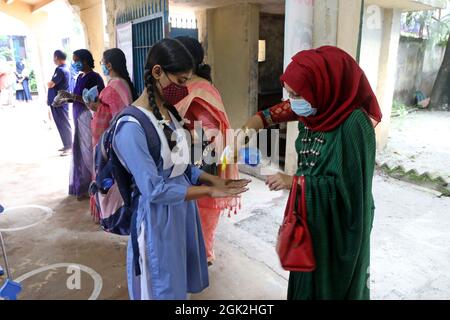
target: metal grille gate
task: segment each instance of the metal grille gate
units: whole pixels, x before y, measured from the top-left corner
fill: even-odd
[[[147,54],[152,45],[164,38],[164,27],[163,18],[161,15],[160,17],[152,18],[139,22],[133,23],[132,28],[133,50],[133,66],[134,82],[136,89],[140,94],[144,88],[144,74]]]

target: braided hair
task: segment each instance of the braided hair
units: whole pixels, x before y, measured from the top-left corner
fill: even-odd
[[[112,65],[112,69],[123,79],[127,82],[130,88],[132,95],[132,99],[135,100],[138,98],[137,92],[132,82],[127,69],[126,61],[126,57],[122,50],[118,48],[111,48],[113,49],[106,50],[103,54],[103,59],[105,63],[109,63]]]
[[[179,41],[174,39],[164,39],[153,45],[148,54],[144,76],[144,82],[147,92],[149,106],[157,120],[164,120],[162,115],[156,102],[156,94],[159,94],[156,88],[156,81],[152,74],[153,67],[156,65],[160,65],[163,71],[172,74],[187,72],[194,70],[194,60],[188,49]],[[176,146],[176,142],[172,141],[172,135],[173,131],[165,122],[163,125],[163,130],[171,150]],[[183,122],[183,120],[174,106],[168,102],[164,102],[164,105],[168,110],[179,122]]]

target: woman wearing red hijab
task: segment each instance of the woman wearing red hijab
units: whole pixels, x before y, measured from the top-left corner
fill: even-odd
[[[266,183],[271,190],[291,189],[294,181],[302,182],[303,189],[299,186],[298,194],[304,193],[304,197],[297,196],[298,201],[306,201],[307,223],[311,236],[316,268],[313,272],[290,272],[288,291],[288,299],[370,299],[369,287],[370,239],[374,213],[374,203],[372,195],[372,180],[375,164],[375,151],[376,145],[374,128],[381,120],[382,115],[376,98],[363,72],[352,57],[336,47],[327,46],[316,49],[303,51],[294,56],[281,79],[290,96],[289,100],[257,114],[248,121],[242,130],[260,129],[279,123],[299,120],[299,134],[296,144],[298,160],[297,180],[292,176],[281,174],[268,177]]]

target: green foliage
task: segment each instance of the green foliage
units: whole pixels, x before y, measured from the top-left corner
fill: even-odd
[[[5,59],[3,60],[9,61],[13,60],[13,53],[11,49],[7,46],[5,45],[7,44],[9,40],[8,36],[2,35],[0,35],[0,58]]]
[[[37,92],[37,83],[34,71],[31,71],[29,76],[29,80],[30,90],[32,92]]]
[[[9,61],[13,60],[13,54],[12,50],[6,47],[0,47],[0,57],[1,57],[6,60]]]
[[[408,12],[404,14],[403,18],[404,23],[409,27],[413,27],[418,24],[420,26],[419,33],[419,38],[428,38],[432,45],[436,45],[445,46],[448,41],[450,33],[450,15],[441,16],[442,10],[429,10],[431,11],[426,11]]]
[[[407,115],[412,108],[398,101],[394,101],[393,103],[392,110],[392,117],[403,117]]]
[[[431,38],[433,42],[434,43],[440,46],[446,46],[447,43],[449,38],[450,32],[450,14],[443,17],[439,20],[435,20],[431,25],[431,33],[430,31]]]

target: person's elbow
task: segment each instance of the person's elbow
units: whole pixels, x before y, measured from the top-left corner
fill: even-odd
[[[165,184],[160,184],[151,192],[148,198],[149,202],[153,204],[164,205],[173,205],[180,204],[185,201],[187,193],[188,187],[179,185],[171,187]]]

